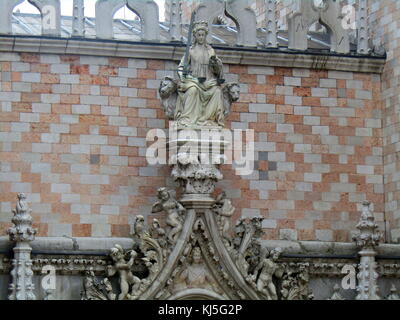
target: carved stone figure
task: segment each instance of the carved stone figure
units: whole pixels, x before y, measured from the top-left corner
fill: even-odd
[[[140,279],[132,274],[131,269],[137,254],[134,250],[129,251],[130,258],[128,262],[125,259],[125,255],[124,251],[120,245],[115,245],[111,250],[110,256],[113,259],[114,265],[107,266],[107,275],[112,276],[117,273],[119,274],[119,278],[120,288],[121,292],[118,297],[118,300],[130,299],[131,295],[137,290],[140,284]],[[131,294],[129,294],[129,289],[132,284]]]
[[[85,272],[85,276],[83,280],[83,289],[81,292],[81,299],[84,300],[108,300],[107,296],[104,293],[102,289],[101,283],[96,279],[94,272],[91,270]]]
[[[232,238],[230,234],[231,228],[231,219],[235,209],[232,204],[230,200],[226,198],[226,192],[222,192],[218,196],[216,200],[213,208],[215,212],[219,215],[219,225],[221,234],[223,238],[227,243],[229,247],[231,246]]]
[[[226,84],[223,88],[223,93],[224,113],[224,117],[226,118],[229,114],[231,110],[231,104],[239,100],[240,96],[240,87],[238,83],[234,83],[233,82]]]
[[[138,238],[142,238],[144,234],[145,230],[144,221],[144,217],[141,215],[137,215],[139,216],[136,216],[134,224],[134,230],[133,235],[137,237]]]
[[[116,300],[117,296],[114,292],[113,294],[113,289],[111,283],[108,278],[104,278],[102,281],[102,285],[103,284],[109,300]]]
[[[222,89],[220,85],[223,81],[223,70],[222,61],[217,57],[213,48],[208,44],[206,39],[208,34],[208,23],[204,21],[194,23],[193,34],[194,41],[189,51],[189,55],[182,58],[178,73],[181,81],[178,87],[179,98],[177,104],[175,118],[180,126],[202,126],[206,125],[217,126],[223,126],[224,116],[224,109]]]
[[[237,266],[245,278],[248,278],[249,275],[253,273],[258,264],[261,251],[261,247],[260,240],[263,233],[261,225],[263,218],[259,217],[252,217],[249,222],[244,218],[240,219],[237,223],[235,227],[235,236],[233,240],[233,247],[235,251],[233,255]]]
[[[161,100],[165,113],[170,120],[174,120],[175,116],[175,112],[178,95],[177,89],[178,87],[178,80],[175,80],[170,77],[166,76],[160,83],[159,89],[158,89]]]
[[[167,244],[166,231],[161,227],[160,223],[157,219],[153,219],[153,221],[150,228],[150,234],[151,238],[155,239],[163,251],[163,256],[166,256]]]
[[[278,296],[277,294],[275,285],[273,281],[273,276],[282,277],[283,273],[276,262],[283,251],[279,248],[277,248],[270,251],[270,253],[265,249],[263,250],[264,256],[254,271],[253,278],[252,280],[256,281],[256,287],[259,292],[268,300],[278,300]]]
[[[160,201],[156,202],[153,206],[152,211],[154,213],[164,211],[167,213],[167,217],[166,221],[167,225],[171,227],[171,229],[168,234],[167,237],[170,243],[174,244],[177,240],[183,224],[182,220],[182,216],[186,211],[184,207],[175,199],[171,195],[169,191],[165,188],[158,188],[158,197]]]
[[[309,287],[309,275],[308,271],[305,266],[300,266],[300,269],[296,272],[289,270],[283,275],[282,280],[281,290],[282,300],[312,300],[314,297]]]
[[[181,273],[179,277],[179,281],[184,283],[186,286],[186,288],[203,288],[208,289],[212,287],[211,283],[213,282],[213,279],[211,278],[202,258],[201,249],[198,247],[194,247],[192,251],[192,260],[191,264],[187,265],[186,269]]]

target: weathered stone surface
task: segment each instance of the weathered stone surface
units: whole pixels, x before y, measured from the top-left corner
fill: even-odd
[[[313,1],[301,0],[299,3],[299,9],[290,15],[288,20],[289,36],[289,48],[301,50],[306,50],[308,46],[307,43],[307,36],[310,26],[314,23],[320,21],[328,27],[332,33],[331,42],[331,51],[342,53],[350,53],[350,45],[348,33],[342,26],[341,7],[337,1],[331,0],[321,1],[321,7],[316,7]]]

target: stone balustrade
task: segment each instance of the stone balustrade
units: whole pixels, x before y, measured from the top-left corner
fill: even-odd
[[[349,30],[346,30],[346,16],[339,2],[334,0],[315,1],[305,0],[300,0],[295,2],[287,17],[288,23],[287,37],[285,45],[292,50],[306,51],[309,47],[309,29],[316,22],[324,26],[327,30],[329,40],[326,46],[332,53],[349,54],[352,48],[350,44]],[[95,36],[100,39],[114,39],[113,17],[117,11],[125,6],[136,14],[140,19],[141,30],[139,30],[141,41],[156,42],[161,42],[160,30],[166,31],[168,41],[180,41],[184,40],[182,32],[182,14],[181,1],[173,0],[166,0],[169,8],[166,23],[160,26],[159,19],[159,8],[156,2],[152,0],[97,0],[95,7]],[[235,42],[228,45],[248,47],[275,48],[279,47],[279,31],[277,25],[277,2],[272,0],[265,1],[264,20],[266,28],[261,29],[266,34],[262,42],[257,37],[257,18],[249,0],[218,0],[214,1],[200,0],[196,8],[196,20],[205,20],[212,25],[218,17],[224,15],[230,18],[237,28],[230,28],[235,31],[236,37]],[[62,37],[60,0],[27,0],[41,12],[41,34],[45,36]],[[354,25],[357,30],[358,38],[351,40],[357,48],[357,54],[363,55],[370,54],[368,27],[368,18],[366,12],[366,0],[357,0],[357,21]],[[84,14],[84,0],[74,0],[73,5],[72,30],[69,37],[85,37],[85,23],[87,19]],[[24,1],[22,0],[3,0],[0,15],[0,34],[12,34],[13,9]]]

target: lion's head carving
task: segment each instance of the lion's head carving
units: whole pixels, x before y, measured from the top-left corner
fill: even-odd
[[[166,114],[169,119],[173,119],[175,111],[176,103],[178,95],[177,90],[178,85],[177,80],[175,80],[170,77],[166,76],[160,83],[159,90],[159,94],[161,98],[162,104],[163,107]]]

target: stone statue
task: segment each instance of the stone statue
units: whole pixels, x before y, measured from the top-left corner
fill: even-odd
[[[178,92],[179,96],[175,112],[175,118],[179,126],[187,127],[194,126],[222,126],[226,112],[224,110],[223,93],[221,85],[224,81],[222,61],[217,57],[213,48],[208,44],[206,40],[208,33],[208,22],[200,21],[194,24],[193,29],[193,44],[190,48],[188,55],[183,57],[180,64],[178,73],[180,80],[178,87]]]
[[[104,293],[102,289],[101,283],[97,280],[93,271],[94,270],[89,270],[85,272],[85,277],[83,280],[83,289],[81,292],[81,299],[84,300],[108,300],[107,296]]]
[[[175,114],[176,105],[178,96],[177,87],[178,89],[178,80],[175,80],[170,77],[166,76],[160,83],[159,89],[159,93],[164,110],[169,120],[174,120]]]
[[[314,295],[309,287],[309,273],[305,266],[300,266],[299,272],[294,272],[290,270],[287,271],[283,277],[281,293],[282,297],[282,300],[310,300],[314,299]]]
[[[184,282],[188,288],[206,288],[204,289],[210,288],[213,281],[209,274],[209,273],[203,261],[200,247],[194,247],[192,253],[192,263],[186,267],[179,277],[180,282]]]
[[[117,273],[119,273],[119,278],[120,288],[121,292],[118,297],[118,300],[130,299],[133,294],[129,294],[129,288],[132,284],[132,288],[131,292],[134,293],[138,288],[140,284],[140,279],[132,274],[131,268],[137,255],[137,253],[133,250],[129,251],[130,259],[126,263],[124,251],[120,245],[115,245],[111,250],[110,255],[114,263],[114,265],[107,266],[107,275],[112,276]]]
[[[139,238],[142,238],[144,234],[145,230],[144,221],[144,217],[141,215],[137,215],[139,216],[136,216],[134,224],[134,231],[133,235]]]
[[[165,188],[158,188],[158,195],[159,201],[154,204],[152,209],[152,213],[156,213],[161,211],[165,211],[167,213],[167,217],[166,221],[167,225],[171,227],[171,229],[168,234],[167,237],[170,243],[174,244],[177,240],[180,232],[182,230],[183,224],[181,215],[186,212],[185,208],[175,199],[171,196],[169,191]]]
[[[223,89],[223,93],[224,113],[225,118],[229,115],[231,108],[232,103],[233,103],[239,100],[240,94],[240,87],[238,83],[234,83],[233,82],[226,84]]]
[[[256,276],[256,287],[259,292],[264,295],[267,300],[278,300],[276,288],[273,282],[273,276],[281,277],[283,274],[279,268],[278,264],[276,262],[279,258],[282,252],[281,248],[277,248],[270,251],[268,259],[268,252],[265,248],[263,256],[265,256],[260,262],[254,271],[253,280]]]
[[[116,300],[117,295],[114,293],[113,292],[112,284],[111,283],[108,278],[104,278],[102,281],[102,283],[104,287],[107,294],[108,299],[111,300]]]
[[[161,227],[160,223],[157,219],[153,219],[153,221],[150,228],[150,234],[151,238],[155,239],[160,247],[161,247],[163,252],[163,256],[165,257],[167,253],[167,243],[166,234],[165,230]]]
[[[222,192],[218,196],[216,200],[213,208],[215,212],[219,215],[219,225],[221,234],[224,240],[227,241],[229,247],[231,246],[232,238],[230,234],[231,228],[231,219],[235,209],[232,204],[230,200],[226,198],[226,192]]]

